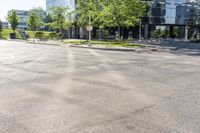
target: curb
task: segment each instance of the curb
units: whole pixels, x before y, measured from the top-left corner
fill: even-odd
[[[20,40],[16,39],[7,39],[9,40],[5,39],[5,41],[6,41],[19,42],[27,42],[26,40],[22,40],[18,39]]]
[[[12,40],[13,39],[5,40],[5,41],[11,41],[11,42],[24,42],[24,43],[35,44],[35,45],[40,44],[40,45],[53,45],[53,46],[61,46],[62,44],[60,43],[60,44],[59,43],[46,43],[46,42],[43,42],[43,43],[42,42],[32,42],[32,41],[27,41],[27,40],[17,40],[17,39],[14,39]],[[3,40],[3,39],[2,39]],[[63,44],[64,44],[64,43]]]
[[[129,52],[133,51],[136,52],[137,50],[133,48],[118,48],[114,47],[116,48],[113,48],[109,47],[111,48],[107,47],[109,48],[105,47],[99,47],[87,46],[73,45],[68,46],[70,47],[83,48],[87,49],[91,49],[102,50],[115,51],[125,51]]]
[[[139,49],[135,48],[117,48],[115,47],[111,48],[107,47],[109,48],[103,47],[95,47],[84,45],[86,46],[81,45],[83,46],[79,45],[73,45],[73,44],[68,47],[71,47],[81,48],[90,49],[102,50],[113,51],[117,51],[132,52],[159,52],[168,51],[168,49],[153,48],[151,48],[147,46],[146,46],[143,48],[137,48]]]
[[[36,44],[44,45],[48,45],[57,46],[61,46],[63,44],[53,43],[47,43],[35,42],[28,42],[27,40],[27,43],[32,44],[38,45]]]

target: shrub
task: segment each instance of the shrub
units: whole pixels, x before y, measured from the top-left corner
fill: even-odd
[[[39,31],[35,33],[35,38],[42,39],[44,38],[44,32]]]
[[[57,38],[57,33],[53,32],[51,32],[51,34],[50,32],[48,36],[50,40],[51,38],[53,40]]]
[[[60,32],[57,34],[57,38],[60,40],[63,40],[64,38],[64,34]]]
[[[4,38],[3,37],[3,34],[1,32],[0,34],[0,39]]]
[[[156,38],[157,39],[161,37],[161,31],[162,30],[158,29],[151,32],[151,37]]]
[[[49,34],[45,33],[47,34],[44,34],[44,39],[47,40],[49,39]]]
[[[191,40],[192,43],[200,43],[200,39],[195,39],[197,40]]]

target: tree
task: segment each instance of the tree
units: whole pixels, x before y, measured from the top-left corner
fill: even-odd
[[[197,15],[195,16],[196,22],[196,29],[197,31],[196,30],[197,34],[196,38],[199,39],[199,35],[200,27],[200,9],[197,9],[195,13]]]
[[[37,31],[35,34],[35,37],[41,40],[44,39],[45,34],[43,34],[45,33],[41,31]]]
[[[51,24],[53,21],[53,20],[50,14],[47,14],[44,19],[45,27],[46,30],[52,30],[51,25]]]
[[[45,17],[44,22],[47,23],[52,23],[53,21],[53,20],[50,14],[47,14]]]
[[[141,17],[144,15],[147,5],[143,3],[142,3],[138,0],[102,0],[101,2],[102,10],[100,14],[101,20],[103,20],[103,26],[116,27],[118,27],[118,33],[120,38],[121,36],[121,29],[122,27],[126,27],[135,26],[140,21],[140,17]]]
[[[40,26],[41,26],[41,22],[40,18],[35,11],[30,11],[28,15],[28,19],[27,23],[30,29],[33,33],[33,43],[34,41],[35,35],[35,31],[39,30]]]
[[[34,8],[29,11],[30,12],[35,12],[37,15],[38,16],[40,17],[41,24],[44,24],[46,16],[46,14],[45,10],[41,7],[36,7],[38,8]]]
[[[16,12],[17,11],[10,11],[8,14],[7,19],[9,23],[10,24],[12,29],[14,31],[14,35],[16,30],[16,29],[19,24],[19,17]]]
[[[90,19],[93,26],[99,27],[99,29],[106,27],[118,27],[118,31],[120,37],[121,35],[121,29],[122,27],[126,27],[135,26],[139,22],[141,17],[145,14],[145,11],[147,7],[147,5],[143,3],[142,4],[140,0],[78,0],[77,3],[77,7],[76,12],[78,20],[78,24],[82,26],[84,26],[88,25]]]
[[[94,0],[78,0],[77,3],[77,7],[75,11],[77,20],[77,24],[80,26],[84,27],[89,26],[94,26],[100,28],[99,26],[100,26],[101,21],[99,19],[99,14],[101,10],[100,11],[101,6],[99,2],[100,1]],[[90,39],[91,37],[91,33],[90,33],[89,37]]]
[[[0,40],[2,37],[3,25],[1,19],[0,22]]]
[[[54,29],[55,29],[57,33],[62,32],[60,33],[64,33],[64,30],[66,30],[70,28],[71,26],[71,22],[70,17],[69,8],[64,6],[59,6],[61,7],[52,7],[50,10],[49,14],[51,17],[53,21],[47,24],[48,25]]]
[[[89,23],[89,18],[91,18],[91,22],[93,26],[94,25],[98,26],[99,18],[100,6],[98,1],[96,0],[78,0],[77,3],[77,7],[75,12],[77,15],[77,21],[80,26],[87,26]]]

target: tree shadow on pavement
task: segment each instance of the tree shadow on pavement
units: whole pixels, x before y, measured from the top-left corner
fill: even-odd
[[[195,56],[200,56],[200,43],[192,43],[189,41],[174,39],[165,39],[161,40],[156,40],[152,41],[144,42],[147,46],[158,48],[164,49],[168,49],[169,51],[169,52],[177,54],[181,54]]]

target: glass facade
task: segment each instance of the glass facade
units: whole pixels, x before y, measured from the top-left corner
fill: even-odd
[[[199,7],[199,0],[146,0],[149,1],[151,5],[149,10],[149,14],[148,16],[150,25],[151,24],[169,24],[184,25],[191,24],[191,25],[196,23],[196,12]]]
[[[46,0],[46,7],[47,13],[50,8],[56,6],[54,7],[59,6],[68,6],[70,10],[71,11],[75,10],[76,2],[75,0]]]

